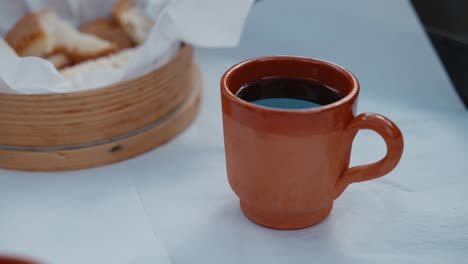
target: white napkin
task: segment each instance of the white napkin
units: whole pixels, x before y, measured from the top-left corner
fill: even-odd
[[[29,257],[45,264],[70,264],[99,263],[128,264],[166,264],[172,262],[163,243],[148,223],[146,213],[131,176],[124,172],[106,173],[104,168],[88,169],[89,175],[80,175],[83,171],[60,173],[31,173],[0,170],[0,254],[11,254]]]

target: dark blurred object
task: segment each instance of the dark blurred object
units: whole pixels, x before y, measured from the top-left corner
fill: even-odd
[[[431,40],[433,45],[437,51],[454,85],[465,104],[468,108],[468,0],[412,0],[413,5],[421,20]]]

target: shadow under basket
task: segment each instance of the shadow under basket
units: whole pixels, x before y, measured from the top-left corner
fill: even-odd
[[[89,168],[124,160],[148,151],[168,141],[189,126],[196,116],[200,106],[202,82],[200,72],[194,61],[193,48],[188,45],[183,45],[177,55],[165,65],[140,77],[120,82],[104,87],[77,92],[54,94],[34,95],[0,94],[0,168],[34,171],[56,171]]]

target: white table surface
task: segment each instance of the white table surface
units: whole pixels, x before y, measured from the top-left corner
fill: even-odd
[[[468,258],[468,206],[466,202],[468,183],[468,116],[450,83],[409,2],[401,0],[353,0],[304,1],[265,0],[255,6],[250,15],[240,47],[233,49],[198,50],[197,56],[205,79],[203,108],[199,117],[191,127],[171,142],[151,152],[124,162],[95,169],[58,173],[29,173],[0,170],[0,252],[24,254],[52,263],[234,263],[462,263]],[[316,57],[332,61],[347,67],[357,75],[362,85],[359,112],[371,111],[386,115],[399,125],[405,137],[405,152],[399,167],[385,177],[373,181],[351,185],[337,201],[331,215],[322,223],[314,227],[295,231],[275,231],[255,225],[244,217],[239,208],[237,198],[230,189],[226,177],[218,83],[221,75],[230,65],[250,57],[275,54],[284,54]],[[359,164],[376,160],[385,153],[383,141],[374,133],[364,131],[359,133],[354,145],[352,163]]]

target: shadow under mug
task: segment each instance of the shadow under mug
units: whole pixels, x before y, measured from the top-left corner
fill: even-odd
[[[242,210],[249,219],[261,225],[277,229],[298,229],[314,225],[328,216],[332,208],[333,202],[350,183],[374,179],[390,172],[398,164],[403,152],[403,137],[398,127],[389,119],[381,115],[373,113],[364,113],[356,116],[356,112],[359,90],[359,82],[351,72],[333,63],[311,58],[283,56],[257,58],[245,61],[231,67],[221,78],[221,92],[225,150],[228,180],[233,190],[239,198]],[[338,90],[345,96],[336,102],[316,108],[292,109],[269,108],[253,104],[236,97],[235,94],[241,86],[259,79],[273,76],[296,77],[312,79]],[[386,156],[375,163],[349,168],[352,142],[359,129],[371,129],[378,133],[385,141],[387,148]]]

